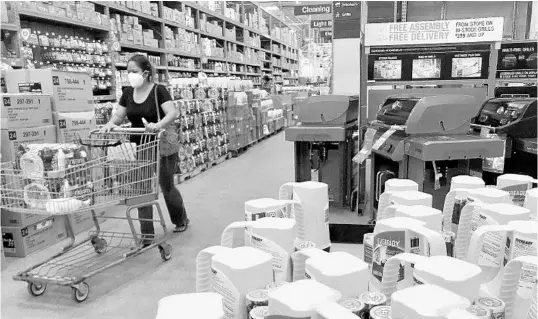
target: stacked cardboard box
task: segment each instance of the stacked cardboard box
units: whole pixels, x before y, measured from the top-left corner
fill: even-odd
[[[15,160],[19,144],[34,144],[64,142],[72,141],[75,134],[86,137],[91,129],[96,128],[93,107],[93,100],[91,80],[88,74],[56,71],[47,69],[19,70],[5,72],[5,82],[8,93],[2,96],[1,121],[2,161],[7,162]],[[3,243],[6,256],[22,257],[52,245],[66,238],[68,234],[65,225],[65,216],[58,216],[52,217],[45,215],[23,214],[2,209],[1,218]],[[93,227],[93,220],[81,217],[76,217],[73,224],[74,232],[76,234]]]
[[[127,44],[139,46],[145,46],[155,48],[159,48],[159,40],[155,38],[153,30],[149,29],[143,29],[141,25],[138,20],[138,17],[126,15],[113,14],[111,19],[112,29],[113,33],[119,33],[121,42]],[[133,1],[138,3],[138,1]]]
[[[252,126],[254,117],[253,110],[249,101],[248,94],[244,92],[230,92],[228,96],[227,118],[228,124],[228,130],[230,137],[230,143],[229,147],[231,151],[237,150],[246,146],[252,142],[253,140]]]

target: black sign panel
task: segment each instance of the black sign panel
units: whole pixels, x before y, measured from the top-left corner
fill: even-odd
[[[333,21],[331,20],[311,20],[311,28],[320,28],[318,29],[327,28],[331,28],[333,25]]]
[[[317,5],[308,5],[294,6],[294,15],[296,16],[309,15],[324,14],[328,14],[332,13],[332,5],[330,4],[319,4]]]
[[[522,42],[520,43],[507,43],[501,44],[501,48],[498,53],[497,70],[496,78],[501,79],[536,79],[537,75],[537,42]]]
[[[334,6],[333,14],[334,26],[334,32],[333,37],[334,39],[355,38],[360,38],[360,27],[361,5],[360,1],[336,1],[333,6]]]
[[[381,81],[413,81],[446,80],[487,79],[489,70],[489,56],[490,54],[489,45],[456,45],[452,46],[424,47],[399,47],[371,48],[368,60],[368,80]]]

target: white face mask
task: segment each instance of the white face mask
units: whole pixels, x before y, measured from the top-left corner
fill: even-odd
[[[142,85],[144,81],[144,77],[141,74],[137,73],[129,73],[128,76],[128,80],[130,84],[133,88],[137,88],[141,86]]]

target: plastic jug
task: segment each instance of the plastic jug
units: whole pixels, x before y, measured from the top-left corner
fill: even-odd
[[[537,300],[538,296],[538,291],[535,289],[533,293],[533,296],[531,304],[529,308],[529,310],[525,319],[537,319],[538,317],[538,304]]]
[[[377,221],[382,220],[388,218],[395,217],[395,210],[400,206],[407,206],[420,205],[427,206],[431,207],[433,199],[431,195],[423,192],[417,191],[400,191],[396,192],[392,192],[389,198],[389,205],[382,211],[378,214]]]
[[[507,270],[503,265],[516,258],[522,256],[529,256],[534,257],[538,255],[538,222],[534,221],[514,221],[504,225],[485,226],[478,228],[471,238],[467,260],[480,266],[483,270],[484,274],[480,294],[483,296],[497,296],[502,284],[502,278],[505,277]],[[523,265],[524,275],[518,280],[519,288],[517,291],[517,295],[520,299],[526,301],[521,304],[524,308],[528,308],[536,280],[536,267],[532,265]]]
[[[364,292],[368,291],[368,282],[369,276],[368,267],[366,263],[358,258],[346,252],[331,252],[333,253],[323,254],[307,259],[306,262],[305,272],[308,279],[312,279],[324,284],[340,292],[344,298],[355,297]]]
[[[450,312],[445,318],[448,319],[491,319],[491,315],[490,314],[485,317],[480,318],[469,312],[468,310],[464,309],[455,309]]]
[[[363,259],[368,265],[371,270],[373,253],[374,239],[374,233],[366,233],[363,237]],[[396,217],[382,220],[376,223],[374,230],[374,232],[380,232],[388,230],[393,230],[394,226],[396,228],[401,217]],[[405,223],[415,223],[419,226],[425,226],[425,223],[419,220],[404,217]]]
[[[514,174],[504,174],[497,177],[497,188],[505,191],[509,192],[511,198],[514,204],[521,206],[523,206],[524,202],[525,196],[526,191],[532,188],[532,183],[534,179],[530,176],[526,175]]]
[[[199,293],[211,292],[211,281],[212,277],[211,270],[212,257],[219,253],[226,253],[232,249],[228,247],[218,246],[211,246],[200,251],[197,256],[196,261],[196,292]]]
[[[484,188],[485,186],[485,182],[480,178],[475,176],[465,175],[460,175],[452,177],[451,182],[450,189],[451,191],[457,189],[471,189]]]
[[[446,195],[443,210],[444,221],[443,222],[443,231],[448,232],[448,231],[457,232],[457,221],[459,221],[459,212],[461,210],[462,202],[466,200],[468,190],[473,189],[485,188],[485,182],[480,178],[474,176],[462,175],[451,178],[450,192]],[[455,209],[458,211],[455,215],[457,219],[456,223],[452,223],[451,219]]]
[[[216,293],[190,293],[188,294],[181,294],[169,296],[161,299],[158,303],[158,307],[156,319],[175,319],[180,317],[184,319],[224,319],[225,315],[223,305],[223,297]]]
[[[524,206],[526,208],[530,210],[530,218],[534,220],[537,220],[538,212],[538,188],[532,188],[534,189],[527,190],[525,195]]]
[[[378,201],[378,215],[383,212],[390,204],[390,198],[394,192],[405,191],[418,191],[418,184],[412,180],[406,179],[398,179],[394,178],[386,181],[385,186],[384,192],[380,194]]]
[[[257,289],[262,289],[269,283],[273,281],[272,255],[251,247],[236,247],[227,252],[219,253],[212,257],[212,270],[213,276],[211,282],[211,287],[212,291],[220,294],[223,298],[224,307],[226,318],[241,319],[246,318],[246,302],[245,297],[248,292]]]
[[[466,259],[467,257],[468,247],[470,239],[475,231],[480,227],[486,225],[507,225],[509,221],[523,220],[521,221],[529,220],[530,216],[530,212],[528,209],[512,204],[501,203],[493,204],[485,204],[478,202],[468,203],[462,210],[456,242],[455,254],[458,259]]]
[[[445,242],[441,234],[426,227],[424,222],[414,219],[402,217],[395,217],[383,220],[376,224],[374,230],[372,262],[370,281],[370,291],[379,291],[383,276],[385,263],[390,258],[401,253],[406,252],[426,256],[432,256],[439,255],[446,256],[447,252]],[[397,287],[401,289],[412,285],[412,273],[409,265],[402,265]]]
[[[275,315],[286,316],[294,318],[318,318],[316,309],[322,305],[329,302],[338,302],[341,298],[341,293],[323,284],[313,280],[306,279],[297,281],[281,287],[273,291],[269,292],[269,311],[270,315]]]
[[[245,202],[245,221],[255,221],[258,219],[265,217],[270,217],[283,218],[288,217],[288,202],[269,198],[263,198],[259,199],[251,200]],[[245,245],[250,245],[250,229],[248,226],[245,232]]]
[[[381,291],[389,300],[396,289],[396,283],[399,276],[400,263],[403,262],[414,264],[413,279],[415,285],[420,284],[434,284],[451,291],[470,300],[476,299],[479,295],[481,280],[481,268],[471,263],[446,256],[437,256],[427,257],[405,253],[393,257],[386,262]]]
[[[298,238],[302,240],[314,242],[316,246],[321,249],[330,249],[329,222],[329,209],[328,184],[318,182],[306,181],[307,182],[287,183],[282,185],[279,191],[279,199],[293,202],[293,215],[297,223],[297,228]]]
[[[461,190],[455,190],[458,194],[462,193],[466,196],[459,205],[455,205],[454,210],[451,215],[452,224],[452,228],[457,235],[462,223],[462,218],[463,210],[467,208],[468,210],[469,203],[494,204],[504,203],[508,203],[512,204],[509,193],[495,188],[487,187],[489,188],[482,188],[466,190],[462,192]]]
[[[442,232],[443,213],[439,210],[431,207],[432,206],[416,205],[411,206],[401,206],[397,207],[395,213],[395,217],[406,217],[420,220],[426,223],[426,227],[438,232]]]
[[[251,246],[266,252],[273,256],[273,267],[275,274],[275,280],[280,281],[292,281],[292,272],[291,255],[294,251],[294,245],[297,235],[295,220],[288,218],[274,218],[266,217],[257,220],[252,223],[251,232]]]
[[[358,319],[358,317],[350,311],[341,305],[335,302],[330,302],[322,305],[317,308],[316,311],[318,318],[323,319]]]
[[[393,319],[444,319],[450,313],[457,309],[465,309],[472,304],[468,299],[457,294],[449,290],[435,285],[425,284],[423,285],[418,285],[395,292],[392,296],[391,310]]]
[[[280,218],[264,217],[255,221],[235,222],[229,225],[223,232],[221,240],[221,246],[230,247],[233,242],[233,238],[237,237],[240,232],[250,229],[249,233],[251,246],[268,253],[273,257],[273,265],[275,273],[275,280],[291,281],[292,277],[291,259],[291,255],[294,251],[294,244],[297,236],[295,220],[288,218]]]
[[[523,269],[530,266],[535,276],[538,265],[538,256],[520,256],[510,261],[506,264],[504,273],[499,291],[499,298],[506,304],[505,313],[505,319],[516,319],[525,318],[532,310],[531,308],[532,298],[535,298],[536,290],[536,279],[532,284],[530,291],[535,296],[529,296],[526,298],[518,294],[519,278],[523,272],[527,272]]]
[[[307,247],[297,251],[292,254],[293,270],[293,281],[301,280],[306,278],[306,260],[313,257],[319,256],[323,256],[329,254],[329,253],[323,250],[313,247]]]

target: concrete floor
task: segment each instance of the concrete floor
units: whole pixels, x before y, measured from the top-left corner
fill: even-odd
[[[232,221],[243,220],[244,202],[250,199],[265,197],[277,198],[280,185],[294,179],[292,143],[286,142],[282,133],[253,147],[239,157],[227,161],[178,186],[184,198],[187,210],[192,223],[187,232],[172,236],[168,242],[173,246],[173,257],[169,262],[163,262],[157,250],[150,251],[127,261],[87,280],[91,290],[89,298],[83,303],[79,304],[74,301],[69,287],[49,286],[45,294],[39,297],[33,297],[28,293],[26,283],[13,281],[12,276],[17,272],[38,262],[59,251],[61,246],[57,245],[25,258],[8,258],[8,268],[1,273],[1,318],[71,319],[96,318],[114,318],[147,319],[155,317],[158,301],[163,297],[174,294],[193,292],[195,288],[195,257],[200,250],[206,247],[219,244],[222,230]],[[356,255],[361,255],[362,245],[347,245],[339,244],[332,247],[332,251],[346,251]],[[102,225],[105,230],[126,230],[126,222],[109,220]]]

